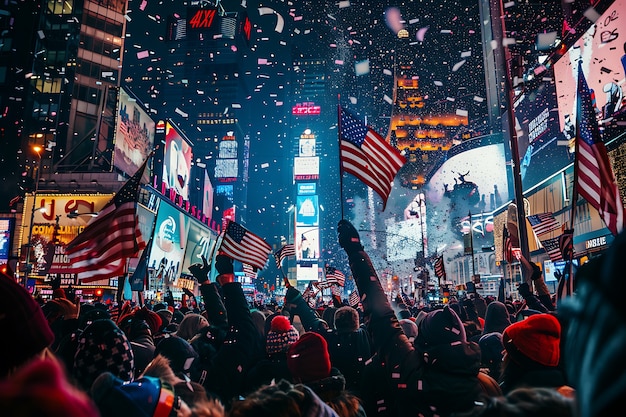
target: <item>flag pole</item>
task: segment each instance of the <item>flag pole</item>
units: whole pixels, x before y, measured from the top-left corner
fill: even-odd
[[[338,130],[337,128],[338,134],[338,142],[339,178],[340,197],[341,219],[345,218],[344,217],[344,207],[343,190],[343,171],[341,159],[341,113],[340,94],[337,95],[338,101]]]

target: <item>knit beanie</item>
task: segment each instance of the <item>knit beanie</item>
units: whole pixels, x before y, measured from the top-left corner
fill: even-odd
[[[155,312],[148,309],[145,306],[139,309],[134,312],[135,319],[143,320],[149,325],[152,335],[158,333],[162,324],[162,319],[160,315]]]
[[[427,349],[441,345],[449,345],[454,343],[467,341],[465,329],[460,319],[456,313],[446,305],[443,309],[439,309],[429,312],[420,323],[418,333],[414,343],[423,349]]]
[[[288,318],[282,315],[276,315],[271,321],[271,325],[266,337],[266,351],[269,356],[277,353],[286,352],[292,344],[296,342],[299,338],[299,333],[291,323]]]
[[[512,324],[505,329],[502,336],[503,343],[507,353],[513,360],[521,365],[528,364],[529,361],[541,364],[545,366],[555,367],[559,364],[560,354],[560,346],[561,326],[557,318],[550,314],[541,313],[530,316],[526,319]]]
[[[73,374],[84,389],[88,390],[95,379],[104,372],[110,372],[114,375],[126,381],[132,380],[134,376],[134,355],[129,341],[126,336],[113,321],[106,319],[99,319],[88,325],[79,337],[77,349],[74,359]]]
[[[38,359],[20,368],[9,378],[0,381],[0,409],[5,416],[80,417],[91,417],[97,415],[96,407],[85,393],[72,386],[68,381],[59,362],[48,359]]]
[[[334,322],[335,328],[339,333],[346,332],[352,332],[356,331],[359,327],[359,316],[357,310],[349,306],[339,307],[335,313],[334,318]]]
[[[182,373],[188,375],[190,372],[195,360],[199,355],[190,344],[188,341],[177,336],[171,336],[165,337],[156,345],[154,356],[160,354],[167,358],[170,362],[171,369],[178,375]]]
[[[500,363],[502,360],[504,347],[502,341],[502,334],[497,332],[493,332],[482,335],[479,340],[479,344],[481,352],[481,361],[484,365],[491,366]]]
[[[304,383],[316,381],[329,377],[331,372],[331,363],[326,340],[320,335],[314,332],[306,332],[300,337],[298,341],[291,345],[288,350],[287,361],[288,368],[294,380]]]
[[[116,417],[123,416],[146,417],[169,416],[177,403],[172,387],[155,377],[145,376],[135,381],[129,382],[118,378],[107,371],[98,377],[91,388],[91,395],[99,409],[101,417]]]
[[[4,273],[0,273],[0,332],[3,336],[4,341],[0,348],[0,377],[5,375],[12,369],[22,364],[47,347],[53,342],[54,336],[39,305],[28,292],[13,279]]]

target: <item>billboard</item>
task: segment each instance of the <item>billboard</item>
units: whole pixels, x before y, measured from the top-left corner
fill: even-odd
[[[518,147],[520,159],[520,168],[523,189],[527,190],[563,168],[570,163],[570,155],[568,143],[559,126],[559,113],[557,107],[556,87],[553,81],[550,79],[539,83],[533,90],[528,90],[516,100],[515,105],[516,128],[518,136]]]
[[[296,235],[296,258],[298,261],[305,260],[315,260],[319,258],[320,251],[319,238],[319,227],[299,227],[297,226],[295,231]]]
[[[212,249],[216,242],[216,233],[209,231],[211,229],[192,219],[189,222],[189,226],[187,236],[187,242],[185,246],[185,253],[181,273],[182,276],[190,276],[189,267],[194,264],[203,262],[202,257],[204,256],[207,261],[210,261]]]
[[[314,195],[296,196],[296,226],[318,226],[319,222],[319,211],[318,196]]]
[[[185,200],[189,200],[189,187],[191,166],[192,154],[192,148],[191,144],[179,130],[168,120],[165,129],[165,146],[163,164],[162,179],[168,189],[173,189]]]
[[[204,179],[203,194],[202,209],[202,213],[208,218],[212,218],[213,206],[214,193],[213,186],[209,177],[208,172],[204,169]]]
[[[425,235],[425,230],[426,224],[422,225],[421,220],[425,222],[425,218],[407,220],[388,225],[386,229],[387,253],[387,261],[391,262],[416,258],[417,253],[422,251],[422,231]]]
[[[135,173],[146,159],[154,146],[155,123],[142,108],[135,98],[130,95],[123,87],[119,92],[118,111],[116,130],[114,152],[114,166],[121,171],[131,176]],[[149,182],[150,175],[147,169],[144,175],[144,182]]]
[[[162,289],[166,286],[173,285],[180,276],[182,269],[189,228],[189,217],[172,205],[162,199],[158,211],[153,236],[153,240],[148,263],[149,267],[153,272],[156,288]]]
[[[296,181],[309,180],[315,180],[319,179],[319,157],[315,156],[310,157],[294,157],[294,178]]]
[[[13,229],[13,225],[15,220],[14,218],[0,218],[0,265],[5,264],[8,262],[11,251],[11,237]]]
[[[616,0],[554,65],[558,104],[560,129],[568,140],[574,138],[576,133],[576,102],[578,67],[580,61],[587,82],[595,97],[595,105],[600,129],[605,132],[604,137],[605,142],[626,129],[626,107],[624,103],[624,80],[626,72],[626,57],[624,49],[624,36],[626,32],[626,20],[620,15],[626,8],[626,0]]]
[[[21,247],[30,243],[31,246],[29,260],[32,265],[31,275],[45,276],[49,273],[63,274],[63,265],[67,265],[69,261],[65,255],[65,246],[77,236],[106,204],[113,196],[112,194],[104,195],[100,194],[96,195],[78,195],[38,194],[35,199],[27,194],[24,205],[22,236],[20,240]],[[69,283],[75,284],[75,273],[70,276],[62,276],[62,280],[67,278]],[[49,271],[54,261],[57,265],[52,272]],[[27,250],[22,249],[22,257],[25,257]],[[27,241],[30,233],[30,242]],[[33,219],[31,224],[31,214]]]
[[[304,263],[298,263],[296,266],[296,276],[297,281],[319,281],[320,273],[320,268],[316,262],[306,262]]]

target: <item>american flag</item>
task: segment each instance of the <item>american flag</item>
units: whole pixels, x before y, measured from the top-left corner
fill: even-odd
[[[549,212],[544,213],[526,216],[536,236],[551,232],[555,230],[560,228],[560,224],[554,217],[553,213]]]
[[[358,306],[358,305],[360,301],[360,297],[357,291],[355,290],[353,290],[350,294],[348,301],[350,306],[354,307]]]
[[[393,179],[406,160],[396,148],[387,143],[385,139],[345,110],[339,107],[340,117],[339,130],[340,142],[340,158],[342,170],[355,176],[379,194],[383,201],[383,211],[392,188]]]
[[[342,288],[337,285],[333,285],[329,288],[331,289],[331,294],[334,296],[339,298],[339,300],[341,300],[343,293]]]
[[[274,253],[274,256],[276,260],[276,264],[279,269],[281,268],[283,260],[288,257],[297,255],[296,254],[295,248],[294,244],[286,244]]]
[[[313,281],[309,281],[309,283],[307,287],[303,293],[302,292],[302,297],[307,301],[311,298],[313,297],[317,294],[318,290],[313,284]]]
[[[567,260],[571,260],[573,257],[573,235],[574,229],[567,229],[559,238],[559,246],[563,259]]]
[[[252,266],[245,263],[242,266],[243,272],[245,277],[252,280],[256,279],[257,275],[257,270]]]
[[[149,156],[138,170],[122,187],[116,194],[78,236],[67,245],[66,252],[70,260],[70,266],[66,273],[76,273],[78,279],[85,283],[116,277],[125,273],[127,259],[134,257],[142,249],[146,248],[146,243],[142,238],[137,219],[136,208],[142,176],[147,164]]]
[[[609,230],[616,236],[623,229],[624,219],[624,208],[618,188],[614,178],[606,148],[601,140],[590,92],[582,70],[582,63],[579,61],[578,76],[577,125],[575,162],[576,178],[575,183],[577,192],[592,206],[599,212]]]
[[[558,281],[556,294],[557,300],[557,305],[565,298],[573,295],[575,290],[575,278],[572,273],[572,265],[571,261],[568,261],[563,269],[563,271],[560,275]]]
[[[444,263],[443,259],[443,255],[440,255],[436,260],[434,264],[435,275],[439,278],[445,280],[447,275],[446,275]]]
[[[271,246],[258,236],[249,231],[242,226],[230,220],[224,232],[222,241],[218,250],[230,257],[241,262],[255,267],[262,270],[268,258],[269,253],[271,253]]]
[[[331,266],[326,266],[326,271],[325,269],[326,276],[326,280],[330,283],[334,283],[338,285],[343,287],[345,284],[345,276],[342,272]]]
[[[325,281],[316,281],[318,282],[313,282],[313,286],[322,291],[329,288],[333,285],[335,285],[335,282]]]
[[[540,241],[542,246],[546,251],[550,259],[554,262],[561,261],[563,260],[559,244],[559,237],[555,237],[557,238],[552,238]]]

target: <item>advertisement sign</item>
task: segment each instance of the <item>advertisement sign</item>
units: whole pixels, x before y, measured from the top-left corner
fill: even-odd
[[[314,183],[297,183],[297,195],[312,195],[316,194],[316,186],[317,184],[313,182]]]
[[[7,263],[11,252],[11,236],[13,229],[14,218],[0,218],[0,265]]]
[[[212,250],[216,242],[217,237],[216,233],[211,231],[208,227],[198,222],[191,219],[189,223],[189,227],[185,252],[181,273],[182,276],[191,276],[188,267],[196,263],[203,264],[202,256],[204,256],[207,261],[210,261]]]
[[[299,155],[297,156],[304,157],[311,157],[315,156],[316,146],[315,135],[302,135],[299,140]]]
[[[515,101],[515,112],[518,140],[518,147],[520,158],[520,167],[523,189],[526,190],[539,183],[549,176],[563,168],[571,162],[568,141],[560,130],[558,118],[559,114],[557,107],[556,87],[551,79],[540,83],[534,90],[527,91]]]
[[[148,263],[149,267],[154,273],[155,284],[157,288],[164,288],[164,286],[175,285],[176,280],[180,277],[189,227],[189,218],[175,207],[165,201],[162,201],[158,210],[151,251]]]
[[[189,141],[175,127],[169,120],[166,123],[164,156],[162,178],[167,188],[172,189],[185,200],[189,200],[189,188],[192,153],[192,147]]]
[[[626,61],[624,47],[624,37],[626,33],[626,20],[622,14],[626,8],[626,0],[616,0],[554,65],[559,115],[560,128],[567,139],[575,138],[577,81],[579,60],[582,64],[582,69],[589,87],[594,95],[598,121],[601,130],[612,129],[612,137],[626,129],[626,107],[624,101],[623,81],[626,73]],[[605,135],[604,140],[611,139]]]
[[[318,195],[308,195],[306,196],[297,196],[296,201],[296,205],[297,209],[296,214],[296,226],[317,226],[319,222],[319,212]]]
[[[115,141],[114,154],[114,166],[131,177],[139,168],[148,156],[154,146],[155,123],[142,108],[135,98],[131,97],[124,88],[121,87],[119,95],[118,112]],[[144,182],[149,182],[150,174],[147,168],[143,178]]]
[[[296,103],[292,108],[292,114],[296,116],[300,116],[319,115],[321,114],[321,106],[317,105],[313,102],[305,102],[303,103]]]
[[[317,263],[305,262],[307,263],[298,263],[296,266],[296,277],[297,281],[319,281],[320,273],[320,269]]]
[[[319,239],[319,227],[299,227],[297,226],[295,231],[296,235],[295,237],[296,245],[296,258],[298,261],[303,260],[311,260],[318,259],[320,250]]]
[[[25,198],[20,245],[24,247],[27,243],[29,234],[31,234],[30,242],[31,246],[29,259],[32,266],[31,275],[44,276],[49,273],[63,274],[63,266],[69,262],[65,254],[65,246],[78,235],[106,204],[113,196],[112,194],[104,195],[78,195],[38,194],[36,199],[28,195]],[[53,262],[59,266],[50,272],[51,266]],[[75,273],[71,276],[67,279],[75,278]],[[33,221],[31,226],[30,220],[32,214]],[[27,252],[22,250],[23,255]]]
[[[294,157],[294,178],[296,181],[301,180],[315,180],[319,179],[319,157],[312,156],[314,157]]]
[[[213,186],[210,179],[207,171],[205,169],[204,174],[203,201],[202,202],[202,213],[208,218],[212,218],[214,193]]]

